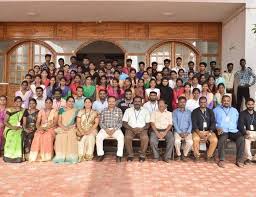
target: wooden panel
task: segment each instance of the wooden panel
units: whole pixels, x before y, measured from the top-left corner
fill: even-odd
[[[77,25],[76,36],[78,39],[81,38],[125,38],[126,36],[125,31],[126,33],[126,24],[124,23],[102,23],[98,24],[92,23],[82,23],[79,25],[80,24]]]
[[[70,22],[70,24],[65,23],[63,24],[57,24],[56,32],[56,36],[57,38],[66,39],[72,39],[73,33],[73,26]]]
[[[54,36],[54,24],[40,23],[11,23],[6,25],[6,38],[53,38]]]
[[[15,95],[15,93],[18,89],[19,91],[20,85],[13,84],[9,84],[8,86],[7,93],[7,98],[8,98],[7,102],[7,106],[12,106],[14,101],[13,102]]]
[[[134,23],[130,23],[132,24],[128,24],[128,37],[131,39],[146,39],[148,36],[148,24]]]
[[[7,93],[8,84],[0,84],[0,95],[5,95],[6,97]]]
[[[205,40],[218,40],[220,36],[219,33],[219,28],[221,28],[221,26],[217,23],[201,23],[199,26],[199,35],[200,39]]]
[[[1,25],[0,23],[0,39],[3,39],[4,37],[4,25]]]
[[[198,37],[198,24],[196,23],[152,23],[154,24],[149,24],[149,39],[185,39],[183,38],[190,39],[197,39]]]

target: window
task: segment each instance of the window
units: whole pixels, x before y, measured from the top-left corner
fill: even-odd
[[[162,69],[164,66],[164,59],[170,59],[171,61],[171,67],[174,67],[175,65],[175,61],[177,57],[181,57],[183,61],[183,66],[186,66],[190,60],[196,63],[198,54],[193,48],[185,44],[177,42],[167,42],[154,49],[150,54],[150,64],[155,61],[158,62],[158,70],[162,70]]]
[[[7,78],[9,83],[18,84],[20,84],[22,80],[23,80],[29,69],[33,67],[35,65],[40,65],[44,62],[45,54],[54,54],[49,49],[42,45],[34,42],[25,42],[17,46],[8,53],[8,63],[7,65],[8,69],[8,73]],[[52,57],[52,60],[54,60],[54,57]]]

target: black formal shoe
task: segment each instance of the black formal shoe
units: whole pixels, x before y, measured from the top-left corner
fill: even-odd
[[[183,156],[182,161],[186,162],[190,160],[189,159],[188,156]]]
[[[244,161],[245,166],[246,165],[251,164],[253,162],[251,160],[247,159]]]
[[[128,161],[132,162],[133,161],[133,157],[127,157],[127,161],[130,162]]]
[[[122,157],[117,156],[116,158],[116,162],[119,163],[121,162]]]
[[[181,161],[181,156],[177,156],[175,159],[175,161]]]
[[[103,156],[99,156],[97,159],[98,162],[102,162],[104,159],[104,154]]]
[[[145,161],[145,157],[139,157],[139,162],[144,162]]]
[[[166,158],[164,158],[163,161],[167,163],[170,163],[170,159]]]
[[[243,168],[244,166],[245,165],[241,162],[236,162],[236,164],[239,168]]]

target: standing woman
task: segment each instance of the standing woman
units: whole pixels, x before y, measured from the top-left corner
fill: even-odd
[[[167,105],[167,110],[171,112],[173,111],[172,108],[173,92],[173,91],[171,87],[169,87],[169,82],[168,78],[164,77],[162,80],[162,85],[160,87],[160,98],[164,100]]]
[[[49,85],[50,81],[48,77],[48,71],[46,70],[42,70],[41,73],[42,84],[46,87]]]
[[[124,91],[121,87],[120,89],[119,82],[119,80],[115,78],[112,81],[112,85],[109,85],[107,89],[108,95],[108,96],[112,96],[116,98],[116,100],[122,100],[120,99],[124,98]]]
[[[23,149],[24,159],[27,161],[29,159],[29,155],[32,143],[36,129],[36,125],[38,113],[39,112],[36,107],[37,105],[37,103],[35,99],[33,98],[31,98],[29,102],[29,108],[24,111],[23,120]]]
[[[129,76],[131,79],[132,83],[132,87],[135,88],[137,83],[136,74],[136,69],[132,68],[130,70]]]
[[[145,92],[144,83],[144,79],[139,79],[136,86],[135,91],[135,96],[138,96],[142,98],[144,102],[145,98]]]
[[[163,77],[162,72],[157,72],[156,75],[156,82],[157,86],[156,87],[158,88],[162,86],[162,81]]]
[[[230,97],[231,98],[232,98],[232,94],[228,93],[226,93],[225,85],[223,83],[219,83],[221,84],[218,84],[218,90],[214,97],[214,106],[217,107],[217,106],[222,104],[222,97],[225,95],[229,95]]]
[[[29,87],[28,82],[26,81],[22,81],[20,90],[16,91],[15,93],[15,97],[19,97],[17,96],[21,97],[22,101],[23,101],[22,106],[22,108],[28,108],[29,98],[33,96],[33,94]]]
[[[18,96],[14,98],[14,107],[11,108],[6,111],[5,123],[4,138],[5,136],[4,155],[3,160],[6,162],[14,163],[18,163],[22,162],[22,129],[21,122],[24,111],[21,106],[22,106],[22,98]]]
[[[102,90],[106,90],[107,88],[107,79],[105,75],[104,75],[100,77],[97,83],[96,88],[96,100],[99,100],[99,92]]]
[[[55,92],[55,89],[57,89],[57,85],[58,86],[56,82],[56,78],[57,77],[53,76],[51,78],[50,76],[50,81],[49,85],[46,89],[47,98],[48,97],[52,98],[53,97],[53,93]]]
[[[93,156],[95,144],[95,139],[99,122],[99,117],[97,112],[93,110],[92,109],[92,101],[89,97],[84,100],[84,109],[81,109],[78,113],[76,122],[77,128],[77,133],[76,133],[78,140],[78,149],[79,161],[83,161],[84,160],[88,161],[93,159]]]
[[[184,84],[184,93],[180,96],[183,96],[188,100],[193,98],[193,94],[191,92],[191,84],[187,82]]]
[[[66,99],[67,98],[69,93],[70,93],[70,89],[66,84],[66,80],[63,76],[60,80],[59,87],[61,89],[62,93],[61,97],[64,99]]]
[[[93,81],[91,76],[87,76],[89,77],[86,77],[85,85],[83,87],[83,93],[86,98],[92,98],[90,99],[95,100],[96,96],[96,88],[94,84],[93,86]]]
[[[30,151],[29,160],[30,162],[37,161],[49,161],[52,159],[53,155],[53,146],[55,134],[54,128],[56,127],[58,119],[58,115],[56,110],[54,109],[53,108],[53,101],[50,97],[45,100],[45,109],[42,109],[39,111],[36,123],[36,127],[37,129],[34,135]]]
[[[208,81],[208,83],[209,91],[214,94],[217,92],[217,89],[215,81],[215,77],[213,76],[209,76]]]
[[[55,158],[52,160],[56,163],[77,163],[78,161],[78,146],[76,132],[76,124],[75,120],[77,115],[77,111],[75,107],[74,109],[74,105],[75,99],[71,96],[70,95],[67,99],[66,107],[59,110],[58,126],[59,127],[55,129],[56,137],[54,148],[55,150]]]
[[[3,95],[1,96],[0,97],[0,155],[3,149],[3,134],[5,126],[4,122],[6,114],[6,111],[7,97]]]
[[[132,92],[132,98],[136,97],[135,96],[135,92],[134,88],[132,84],[132,79],[129,77],[124,80],[123,89],[124,91],[128,89],[130,89]]]
[[[173,96],[172,105],[174,111],[178,106],[178,98],[184,93],[183,80],[179,78],[176,80],[176,86],[173,90]]]
[[[207,98],[207,106],[209,109],[213,109],[214,103],[214,97],[213,93],[211,93],[209,89],[208,84],[206,81],[204,84],[203,82],[202,89],[200,96],[200,97],[203,96]]]
[[[71,92],[71,95],[75,97],[76,95],[77,97],[77,87],[81,86],[82,85],[81,82],[81,76],[78,74],[77,73],[74,79],[71,83],[69,87]]]

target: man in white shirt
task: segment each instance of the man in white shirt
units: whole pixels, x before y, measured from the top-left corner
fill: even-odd
[[[150,113],[150,114],[155,111],[158,110],[157,95],[157,93],[153,91],[151,93],[150,91],[149,97],[149,101],[145,103],[143,107],[149,111]]]
[[[233,67],[233,63],[228,63],[227,66],[227,71],[224,71],[223,75],[222,73],[222,77],[225,79],[225,83],[226,93],[230,93],[232,98],[232,106],[235,106],[235,99],[236,101],[234,94],[234,76]]]
[[[128,108],[125,112],[123,118],[123,126],[126,130],[125,135],[125,146],[128,153],[128,156],[127,161],[132,161],[134,156],[134,154],[132,144],[132,140],[133,140],[135,136],[139,136],[140,140],[140,152],[139,161],[144,163],[146,155],[146,151],[148,146],[149,139],[148,134],[149,125],[150,121],[150,116],[149,111],[142,107],[142,98],[140,97],[135,97],[133,102],[134,106],[135,107]]]
[[[37,104],[36,108],[39,110],[44,109],[45,107],[45,97],[43,95],[43,91],[44,91],[42,87],[36,87],[36,95],[34,97],[35,101],[36,99]]]
[[[101,113],[103,110],[104,109],[108,107],[107,97],[107,93],[106,90],[100,90],[99,93],[99,100],[94,101],[92,108],[94,110],[98,112],[99,113]]]
[[[176,60],[176,65],[173,69],[172,67],[172,70],[176,71],[177,74],[180,69],[186,70],[185,69],[182,65],[182,58],[181,57],[177,57]]]
[[[191,90],[192,92],[194,88],[198,88],[201,92],[202,91],[202,87],[199,83],[198,78],[195,76],[193,76],[192,81]]]
[[[159,110],[155,111],[151,114],[151,120],[150,120],[152,130],[150,136],[150,145],[154,155],[154,161],[156,162],[160,159],[160,155],[158,149],[159,138],[160,139],[165,139],[166,141],[166,151],[163,160],[168,163],[170,163],[169,162],[171,158],[174,146],[174,138],[173,134],[171,130],[172,126],[172,113],[168,111],[167,112],[165,101],[161,98],[158,102]]]
[[[170,78],[171,78],[169,81],[169,88],[170,86],[173,90],[175,88],[176,84],[177,76],[177,72],[175,70],[171,70],[170,74]]]

